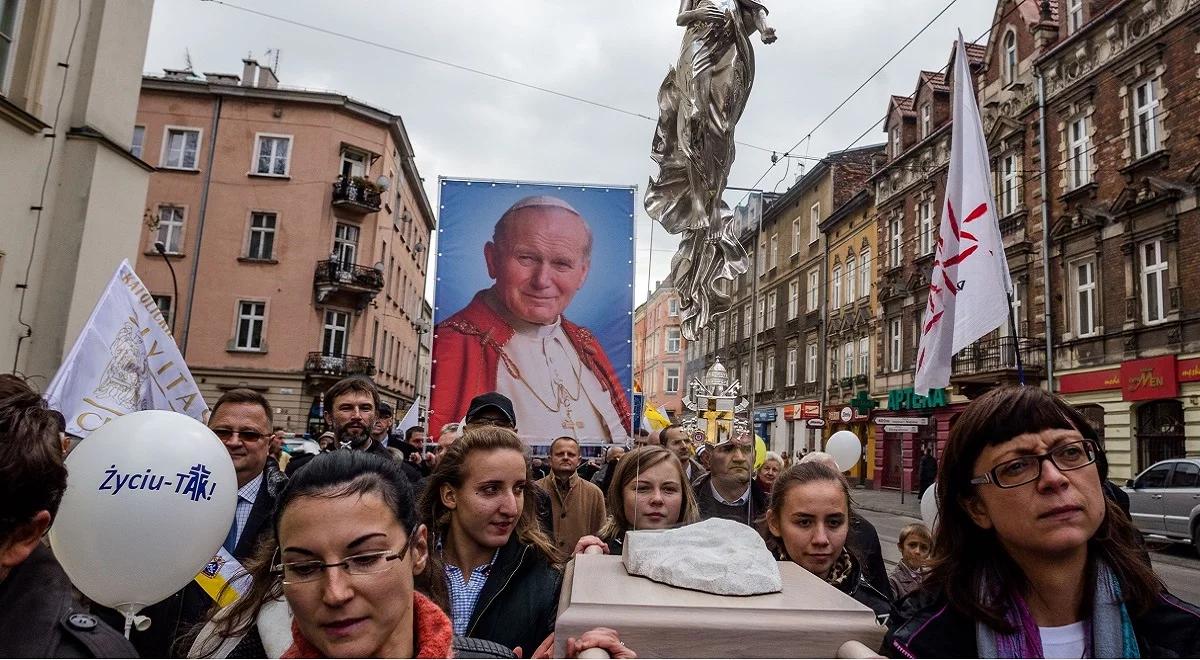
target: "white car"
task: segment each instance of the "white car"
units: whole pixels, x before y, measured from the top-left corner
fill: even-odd
[[[288,438],[283,440],[283,450],[292,455],[303,454],[310,454],[315,455],[320,454],[320,446],[316,441],[298,436],[293,438]]]
[[[1123,489],[1130,497],[1130,513],[1135,526],[1144,534],[1160,536],[1179,541],[1190,542],[1200,553],[1200,458],[1182,458],[1158,462],[1128,482]]]

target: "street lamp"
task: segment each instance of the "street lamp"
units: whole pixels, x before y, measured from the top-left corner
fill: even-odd
[[[161,241],[155,241],[154,246],[155,250],[164,260],[168,268],[171,275],[173,290],[171,322],[171,334],[175,335],[175,326],[176,316],[175,311],[178,307],[178,289],[176,275],[170,260],[167,255],[165,248],[165,244]]]

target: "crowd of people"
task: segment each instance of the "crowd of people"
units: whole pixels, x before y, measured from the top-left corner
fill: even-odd
[[[672,528],[717,516],[755,527],[778,561],[792,562],[870,609],[888,632],[878,653],[891,657],[1200,657],[1200,609],[1171,595],[1153,571],[1127,514],[1110,493],[1102,446],[1085,419],[1063,401],[1037,388],[1000,388],[973,400],[957,421],[943,450],[935,484],[941,513],[936,531],[915,523],[900,530],[900,563],[887,575],[876,530],[854,510],[853,491],[831,457],[818,451],[794,457],[768,453],[756,468],[753,438],[726,434],[699,453],[680,426],[637,437],[630,448],[613,445],[599,467],[582,460],[579,442],[569,437],[555,438],[539,472],[520,437],[512,403],[494,391],[472,399],[464,421],[436,429],[437,451],[425,452],[425,429],[392,435],[393,416],[368,378],[348,378],[326,391],[328,433],[316,455],[284,452],[269,400],[253,390],[229,389],[213,406],[207,425],[227,449],[237,477],[237,504],[223,547],[252,579],[250,588],[224,608],[194,582],[143,611],[152,625],[122,637],[120,614],[83,602],[44,539],[66,487],[64,422],[22,379],[0,375],[0,656],[68,657],[550,657],[565,564],[575,554],[591,551],[621,554],[628,531]],[[568,658],[595,647],[619,658],[637,657],[615,629],[597,628],[564,643]]]

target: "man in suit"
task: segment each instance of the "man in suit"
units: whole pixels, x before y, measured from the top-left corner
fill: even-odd
[[[260,393],[247,389],[228,390],[214,405],[207,425],[223,443],[233,462],[238,488],[235,514],[222,547],[241,563],[254,556],[260,539],[271,532],[271,516],[276,499],[286,483],[286,477],[267,461],[272,438],[272,413],[270,404]],[[215,601],[194,581],[170,597],[141,611],[152,620],[150,628],[144,632],[133,632],[131,640],[142,657],[180,657],[187,650],[178,648],[177,643],[201,621]],[[263,650],[256,629],[251,631],[239,647],[238,656],[244,651],[249,654],[241,657],[265,657]]]

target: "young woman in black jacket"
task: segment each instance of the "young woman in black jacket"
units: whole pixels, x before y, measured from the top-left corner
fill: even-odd
[[[920,590],[897,603],[881,653],[893,657],[979,657],[983,658],[1100,657],[1200,657],[1200,610],[1170,595],[1143,556],[1130,518],[1102,490],[1100,465],[1102,450],[1094,430],[1071,405],[1036,387],[995,389],[970,403],[952,428],[937,482],[939,516],[932,553],[932,567]]]
[[[840,473],[820,461],[796,464],[782,473],[776,480],[772,491],[763,531],[767,543],[779,559],[792,561],[873,610],[881,622],[886,622],[891,608],[890,596],[873,586],[864,576],[860,560],[845,547],[852,515],[848,484]]]

